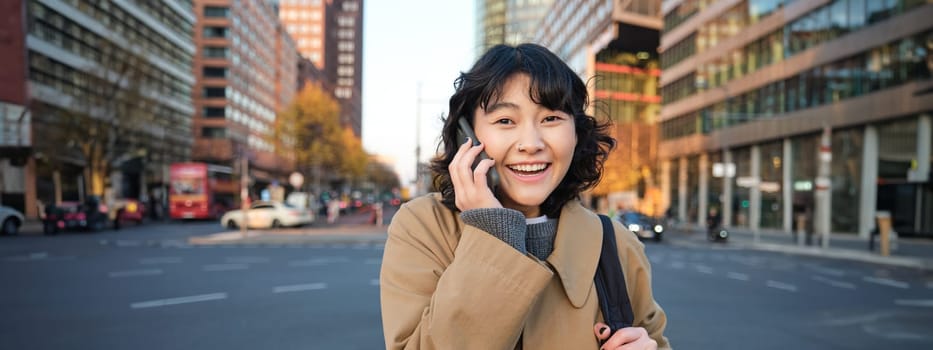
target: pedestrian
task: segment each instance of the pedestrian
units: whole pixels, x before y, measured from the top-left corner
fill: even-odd
[[[485,53],[468,72],[459,74],[441,135],[444,152],[432,160],[433,183],[440,191],[409,201],[396,212],[388,230],[380,279],[384,334],[387,349],[622,349],[650,349],[671,347],[663,334],[667,316],[652,296],[650,267],[642,244],[617,222],[613,222],[619,257],[634,312],[634,326],[611,332],[603,321],[594,282],[603,236],[600,217],[580,204],[579,193],[595,185],[615,140],[606,134],[609,126],[586,114],[587,90],[582,80],[552,52],[533,43],[515,46],[497,45]],[[458,118],[467,118],[482,145],[471,146],[472,140],[458,141]],[[486,175],[493,169],[499,174],[499,184],[487,185]],[[490,157],[472,165],[482,151]]]

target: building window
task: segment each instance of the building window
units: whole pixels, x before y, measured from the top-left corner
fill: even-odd
[[[204,16],[211,18],[227,18],[229,14],[229,9],[225,7],[209,6],[204,7]]]
[[[350,12],[355,12],[359,10],[359,4],[355,1],[347,1],[342,4],[343,6],[343,11]]]
[[[223,87],[205,87],[203,91],[203,93],[204,97],[209,98],[222,98],[226,97],[225,88]]]
[[[227,47],[218,47],[208,46],[204,48],[203,57],[216,58],[227,58],[229,53]]]
[[[225,78],[227,73],[227,69],[222,67],[203,67],[203,76],[206,78]]]
[[[343,51],[353,51],[355,47],[354,43],[351,41],[340,41],[338,45],[338,50]]]
[[[207,26],[209,27],[204,27],[203,32],[203,36],[206,38],[227,38],[227,28],[225,27]]]
[[[204,107],[203,110],[203,116],[206,118],[224,118],[225,116],[225,108],[221,107]]]
[[[202,129],[201,136],[205,138],[226,138],[226,129],[217,127],[203,127]]]

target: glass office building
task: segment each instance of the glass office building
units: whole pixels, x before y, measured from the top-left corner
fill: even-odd
[[[667,186],[663,191],[676,218],[703,226],[709,207],[721,208],[725,224],[755,230],[793,231],[800,217],[809,231],[822,220],[827,220],[831,232],[867,235],[874,227],[874,216],[879,209],[891,212],[898,233],[933,235],[933,187],[930,180],[933,72],[933,2],[918,0],[846,0],[824,1],[762,0],[724,1],[684,0],[663,3],[665,28],[661,40],[661,143],[659,147]],[[821,200],[816,194],[820,186],[828,186],[829,216],[815,214]],[[826,163],[828,182],[818,182],[821,162]],[[700,171],[699,186],[692,186],[689,171]]]

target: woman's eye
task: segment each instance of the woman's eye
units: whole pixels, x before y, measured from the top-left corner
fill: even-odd
[[[546,122],[552,122],[557,121],[561,119],[561,117],[553,115],[551,116],[549,116],[545,117],[543,121]]]
[[[511,124],[512,122],[510,119],[506,118],[502,118],[495,121],[495,124]]]

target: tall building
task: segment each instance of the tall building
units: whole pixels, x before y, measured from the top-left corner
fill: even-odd
[[[0,74],[4,83],[0,95],[4,109],[4,131],[10,130],[8,121],[15,120],[17,145],[10,154],[6,132],[1,140],[2,202],[22,210],[30,217],[36,217],[39,202],[50,204],[65,200],[79,200],[90,194],[103,195],[105,200],[124,197],[143,198],[165,186],[168,164],[188,158],[191,144],[192,87],[195,82],[189,72],[194,52],[192,33],[195,20],[189,1],[97,1],[78,0],[69,2],[31,1],[4,2],[2,32],[6,33]],[[31,137],[24,138],[27,128]]]
[[[670,199],[670,212],[684,221],[702,225],[709,208],[719,208],[725,225],[756,230],[795,231],[799,220],[807,231],[821,233],[856,233],[865,238],[874,227],[875,214],[879,209],[891,212],[896,232],[933,234],[933,188],[930,176],[933,55],[933,5],[926,1],[902,0],[883,1],[863,0],[779,1],[751,0],[729,1],[683,0],[663,3],[665,29],[661,40],[662,132],[660,149],[665,197]]]
[[[509,44],[513,45],[532,41],[543,17],[547,14],[554,0],[476,0],[476,48],[478,56],[493,46],[500,44]]]
[[[196,107],[193,126],[195,142],[192,159],[237,168],[241,157],[248,157],[250,177],[254,182],[253,190],[258,191],[273,182],[283,183],[293,166],[291,159],[278,156],[272,138],[275,126],[277,112],[289,103],[294,94],[298,57],[294,42],[281,28],[275,8],[271,3],[259,1],[212,0],[195,0],[194,6],[197,22],[194,35],[197,51],[193,66],[193,75],[198,79],[192,95]]]
[[[363,4],[361,0],[281,0],[279,4],[279,16],[286,29],[295,39],[299,52],[315,64],[317,68],[325,73],[329,86],[333,86],[333,92],[341,107],[341,122],[352,128],[357,137],[361,135],[362,123],[362,60]]]
[[[609,133],[617,140],[617,147],[605,162],[602,180],[587,196],[591,201],[590,205],[602,211],[619,208],[656,215],[664,210],[658,178],[657,155],[658,132],[657,119],[661,102],[658,86],[660,64],[657,50],[662,23],[660,15],[660,1],[646,0],[624,2],[605,0],[572,1],[556,0],[540,24],[535,41],[549,48],[568,63],[588,84],[592,107],[589,113],[599,118],[607,118],[613,123]]]

